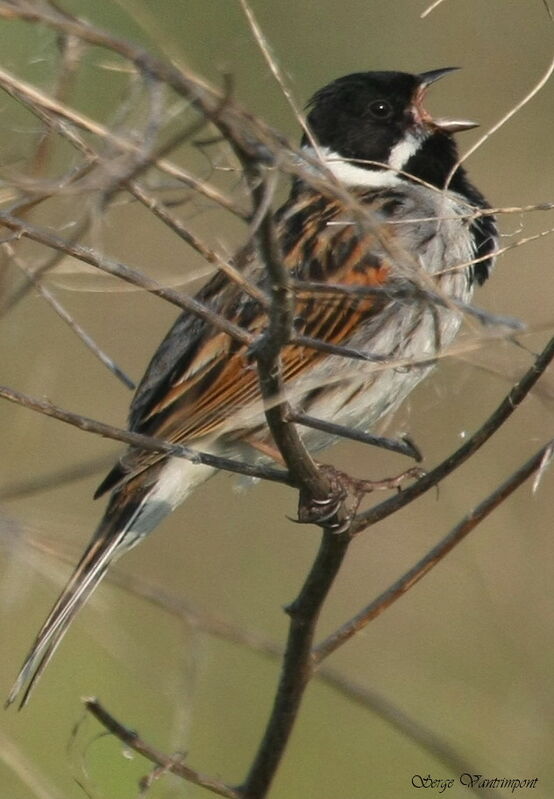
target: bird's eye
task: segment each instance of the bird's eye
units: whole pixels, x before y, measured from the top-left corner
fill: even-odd
[[[378,100],[373,102],[369,106],[369,111],[372,116],[376,119],[380,120],[384,120],[388,119],[392,116],[393,110],[392,105],[388,101],[384,100]]]

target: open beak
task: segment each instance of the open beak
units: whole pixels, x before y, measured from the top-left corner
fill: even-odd
[[[448,67],[421,73],[419,74],[420,82],[417,91],[415,101],[415,107],[421,119],[437,128],[451,134],[458,132],[472,129],[480,125],[473,121],[467,120],[447,119],[443,118],[433,119],[422,107],[422,102],[428,87],[435,82],[450,72],[456,71],[460,67]]]
[[[420,86],[425,89],[433,83],[439,80],[444,76],[449,73],[461,69],[458,67],[449,67],[440,69],[433,70],[419,74],[420,81]]]

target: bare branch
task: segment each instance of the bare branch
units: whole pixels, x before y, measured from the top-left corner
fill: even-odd
[[[312,673],[310,651],[320,610],[346,554],[350,540],[346,532],[339,536],[325,529],[317,556],[297,598],[287,609],[291,619],[280,681],[269,721],[248,775],[241,788],[241,796],[245,799],[260,799],[265,796],[280,762],[293,727],[304,691]]]
[[[74,126],[95,135],[120,151],[135,155],[140,152],[141,146],[136,140],[118,134],[101,124],[78,112],[35,87],[16,77],[4,69],[0,69],[0,87],[24,105],[34,114],[43,119],[49,114],[51,126],[56,128],[57,132],[75,146],[79,141],[73,129]],[[154,160],[153,165],[163,172],[241,218],[248,218],[243,209],[232,200],[206,181],[195,177],[184,169],[163,158]],[[0,5],[0,17],[3,16],[1,3]]]
[[[185,459],[195,464],[202,464],[248,476],[291,485],[291,479],[287,472],[267,467],[243,463],[192,449],[188,447],[167,442],[141,434],[121,429],[60,408],[45,400],[40,400],[0,385],[0,397],[27,408],[76,427],[81,430],[126,443],[131,446],[152,452],[157,452]]]
[[[537,358],[532,366],[513,388],[481,427],[457,450],[446,458],[443,462],[400,493],[359,514],[353,524],[352,533],[356,534],[393,513],[433,487],[456,469],[482,446],[505,422],[527,396],[554,358],[554,338],[552,338]]]
[[[544,73],[527,94],[523,98],[510,108],[508,112],[468,149],[459,159],[457,163],[453,166],[451,171],[447,178],[445,186],[448,187],[457,169],[478,149],[485,143],[516,114],[536,96],[546,84],[554,72],[554,59],[553,57]]]
[[[263,308],[267,308],[269,304],[268,298],[259,288],[251,283],[229,262],[225,260],[215,251],[209,248],[168,211],[165,205],[161,203],[141,185],[134,181],[129,183],[127,187],[132,195],[146,207],[172,231],[201,255],[208,263],[212,264],[219,270],[224,273],[247,294],[257,300]]]
[[[253,350],[257,362],[260,388],[264,401],[272,403],[265,408],[266,419],[272,435],[295,483],[300,489],[300,500],[332,502],[332,485],[309,455],[294,425],[289,420],[290,408],[285,397],[280,365],[280,351],[291,337],[294,306],[290,275],[285,268],[269,207],[266,203],[267,187],[257,164],[244,159],[255,208],[265,209],[255,236],[259,254],[269,275],[272,299],[267,328]],[[265,796],[279,765],[295,722],[310,673],[310,653],[319,613],[347,551],[351,539],[347,533],[337,534],[330,532],[333,522],[344,523],[346,513],[341,499],[327,521],[318,553],[298,598],[288,608],[290,623],[280,681],[265,732],[241,791],[243,799],[261,799]]]
[[[69,327],[79,339],[98,359],[105,366],[129,389],[134,389],[135,385],[133,381],[115,362],[110,356],[105,353],[88,333],[82,328],[54,295],[42,284],[33,271],[29,269],[23,261],[17,257],[13,248],[10,244],[6,243],[3,246],[14,262],[33,286],[35,290],[52,308],[55,312]]]
[[[414,458],[418,463],[423,460],[421,453],[409,439],[398,440],[377,436],[320,419],[295,411],[290,411],[290,420],[298,424],[327,432],[339,438],[343,438],[378,447]]]
[[[270,45],[257,21],[251,6],[246,0],[239,0],[244,13],[247,19],[257,44],[280,88],[291,108],[297,121],[307,137],[315,152],[318,153],[318,145],[307,123],[304,115],[295,100],[291,91],[288,86],[276,60],[271,51]]]
[[[104,256],[90,248],[66,241],[42,228],[26,222],[6,212],[0,212],[0,224],[19,234],[53,249],[74,257],[103,271],[141,288],[203,319],[242,343],[249,345],[253,343],[253,337],[244,330],[213,311],[195,299],[169,288],[164,287],[156,281],[121,263]]]
[[[323,500],[329,496],[331,486],[321,474],[302,442],[293,424],[286,419],[290,417],[290,408],[283,398],[285,394],[280,367],[280,353],[283,346],[290,340],[293,316],[293,298],[290,275],[284,265],[269,206],[267,205],[256,234],[259,252],[270,279],[271,291],[271,303],[267,328],[252,350],[257,363],[261,394],[266,404],[266,419],[274,440],[295,481],[313,498]],[[253,199],[256,204],[266,204],[265,183],[255,169],[250,175]],[[253,168],[247,164],[247,169]]]
[[[501,504],[524,482],[541,468],[545,454],[551,452],[554,439],[544,446],[466,516],[436,545],[398,580],[367,606],[313,649],[314,664],[318,664],[368,624],[402,596],[430,571],[485,518]]]
[[[386,288],[315,282],[311,281],[295,281],[294,286],[298,293],[351,296],[383,296],[387,298],[402,300],[423,300],[441,307],[454,307],[467,314],[474,317],[484,325],[492,326],[505,327],[511,330],[521,330],[526,327],[520,320],[501,315],[496,315],[455,298],[445,298],[436,292],[414,285],[405,285],[391,286]]]
[[[84,699],[85,707],[106,729],[131,749],[171,773],[182,778],[187,781],[205,788],[215,794],[232,799],[241,799],[241,793],[220,781],[207,776],[191,768],[183,763],[183,757],[169,757],[158,751],[139,736],[137,732],[124,726],[106,711],[96,698]]]
[[[427,16],[436,8],[444,2],[444,0],[434,0],[434,1],[428,8],[423,11],[420,15],[421,18],[425,18]]]
[[[38,281],[46,274],[52,270],[62,261],[66,253],[62,250],[54,250],[43,262],[32,270],[32,274],[33,280],[27,281],[14,291],[5,300],[0,307],[0,313],[6,314],[15,308],[20,301],[22,301],[33,287],[34,282]],[[90,219],[87,218],[80,223],[71,237],[66,241],[68,245],[77,244],[82,238],[88,229],[90,224]],[[20,234],[16,231],[13,235],[17,238]],[[45,196],[41,196],[40,201],[48,198]],[[26,212],[29,208],[25,207],[22,212]]]

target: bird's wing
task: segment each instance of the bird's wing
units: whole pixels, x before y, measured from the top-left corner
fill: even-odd
[[[245,420],[245,409],[260,400],[255,362],[244,345],[207,323],[185,314],[181,315],[156,352],[139,388],[131,409],[130,423],[133,430],[175,443],[189,443],[201,438],[214,436],[233,426],[231,421],[237,412]],[[351,222],[338,202],[327,200],[322,214],[320,194],[298,199],[279,220],[284,263],[296,280],[354,287],[386,288],[394,271],[383,239],[391,236],[385,224],[378,230],[365,230]],[[344,344],[360,322],[376,314],[387,300],[382,294],[363,296],[342,294],[330,289],[329,293],[297,292],[295,308],[296,333],[335,345]],[[216,276],[197,297],[220,311],[235,324],[255,335],[262,333],[267,324],[267,315],[261,304],[221,276]],[[165,456],[132,448],[99,487],[96,496],[132,478]],[[283,347],[281,357],[283,379],[287,382],[299,377],[326,354],[312,347],[291,343]]]

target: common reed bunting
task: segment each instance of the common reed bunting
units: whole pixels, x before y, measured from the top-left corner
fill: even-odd
[[[453,341],[463,319],[459,304],[469,302],[475,285],[484,283],[492,266],[497,232],[493,216],[471,214],[489,206],[459,165],[453,134],[476,126],[467,120],[432,119],[422,104],[428,86],[452,70],[442,69],[420,74],[396,72],[362,72],[341,77],[315,93],[309,105],[308,123],[312,138],[305,136],[302,145],[311,156],[309,169],[317,171],[314,159],[322,159],[321,174],[331,173],[352,199],[348,202],[314,189],[307,180],[295,179],[288,199],[275,216],[284,264],[298,285],[295,313],[296,334],[354,350],[368,358],[350,359],[292,342],[283,347],[281,362],[288,401],[302,412],[354,428],[370,430],[383,415],[395,409],[431,369],[436,358]],[[241,460],[265,458],[273,446],[263,416],[255,365],[245,346],[190,313],[182,313],[159,346],[131,403],[129,426],[133,431]],[[96,496],[111,492],[105,514],[75,571],[41,629],[6,702],[25,702],[73,619],[114,560],[142,540],[199,485],[215,472],[211,467],[130,447],[98,488]],[[201,302],[256,336],[265,330],[266,311],[257,299],[219,272],[197,295]],[[253,249],[238,256],[236,265],[249,281],[263,291],[268,284],[262,266]],[[300,432],[312,452],[332,443],[334,437],[302,426]],[[329,291],[309,291],[305,282],[328,284]],[[348,293],[337,293],[336,286],[348,286]],[[367,224],[359,216],[360,206],[367,216]]]

